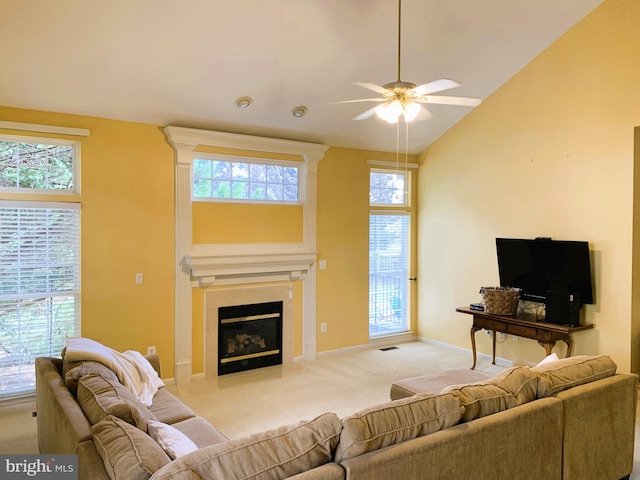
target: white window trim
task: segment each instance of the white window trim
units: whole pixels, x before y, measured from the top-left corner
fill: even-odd
[[[73,153],[73,157],[72,172],[74,183],[72,190],[43,189],[36,189],[16,187],[0,187],[0,193],[38,194],[55,195],[80,195],[80,173],[81,143],[78,141],[42,137],[20,136],[5,134],[0,134],[0,141],[5,141],[19,143],[24,143],[47,144],[72,147]]]
[[[192,190],[192,201],[197,202],[231,203],[254,204],[285,205],[304,205],[306,202],[307,166],[306,162],[301,162],[251,157],[202,153],[194,152],[193,156],[193,160],[214,160],[223,162],[240,163],[248,163],[264,165],[273,165],[287,167],[294,167],[298,169],[298,201],[274,201],[255,199],[213,198],[215,197],[195,197]]]

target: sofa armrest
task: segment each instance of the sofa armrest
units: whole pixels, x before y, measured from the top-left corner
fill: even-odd
[[[622,373],[560,392],[555,396],[563,401],[564,419],[563,480],[599,480],[605,478],[622,478],[631,473],[633,466],[635,431],[635,422],[638,388],[638,375]]]
[[[37,432],[39,452],[43,454],[75,454],[77,443],[92,438],[89,422],[72,394],[66,386],[53,358],[41,357],[35,359],[36,381]]]
[[[78,479],[104,480],[111,480],[105,468],[103,459],[98,452],[92,439],[79,443],[77,447],[78,461]]]

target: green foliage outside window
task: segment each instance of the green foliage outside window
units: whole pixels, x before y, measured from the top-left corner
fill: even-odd
[[[0,140],[0,188],[48,190],[73,190],[73,160],[74,154],[72,146],[64,145],[19,142]]]

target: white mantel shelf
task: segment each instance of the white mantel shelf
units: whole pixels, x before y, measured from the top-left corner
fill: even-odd
[[[185,257],[184,261],[186,266],[190,269],[192,284],[202,287],[220,284],[245,283],[252,281],[259,282],[283,280],[298,280],[312,267],[316,260],[317,252],[293,251],[268,251],[252,248],[253,251],[241,251],[231,252],[222,247],[218,251],[196,251]]]

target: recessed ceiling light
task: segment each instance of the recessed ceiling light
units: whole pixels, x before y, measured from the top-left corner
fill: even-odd
[[[241,97],[237,99],[235,103],[238,108],[246,108],[250,106],[253,102],[253,100],[249,97]]]
[[[301,118],[301,117],[305,116],[308,111],[307,107],[303,106],[298,106],[291,110],[292,115],[297,118]]]

